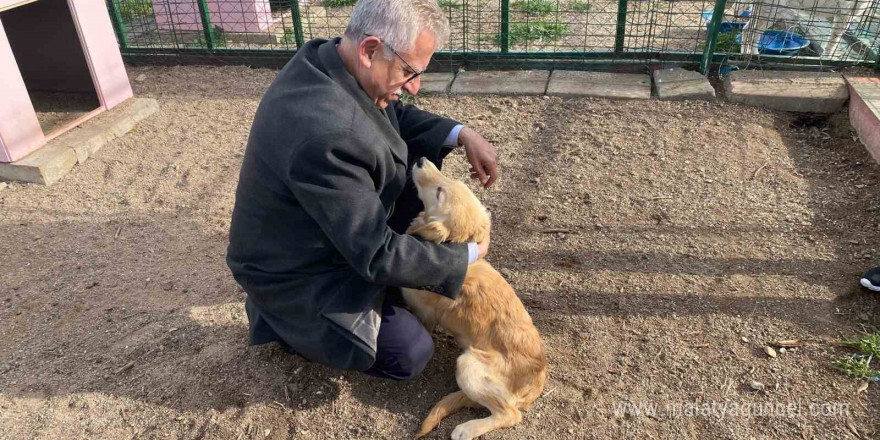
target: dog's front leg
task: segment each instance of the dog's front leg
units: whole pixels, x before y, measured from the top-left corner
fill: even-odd
[[[432,299],[429,295],[435,295],[435,293],[406,288],[402,288],[402,293],[406,303],[427,330],[432,334],[437,324],[437,321]]]
[[[406,234],[410,234],[426,224],[426,220],[427,216],[425,212],[426,211],[422,211],[412,220],[406,231]]]

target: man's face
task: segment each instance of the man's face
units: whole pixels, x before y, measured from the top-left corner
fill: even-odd
[[[372,54],[366,74],[365,84],[361,84],[369,95],[380,108],[386,108],[391,101],[398,100],[403,90],[414,96],[419,90],[421,77],[418,76],[410,80],[416,73],[424,71],[430,61],[435,45],[435,38],[432,32],[424,31],[417,36],[413,49],[406,53],[398,51],[396,56],[390,48],[374,37],[367,37],[374,40],[367,49],[367,54],[372,49]]]

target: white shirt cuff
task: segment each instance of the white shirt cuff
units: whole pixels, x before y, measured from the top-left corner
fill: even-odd
[[[478,246],[476,242],[468,242],[468,265],[473,264],[478,259],[479,255],[479,250]]]
[[[464,125],[458,124],[452,129],[443,144],[444,146],[455,147],[459,146],[458,139],[459,134]]]

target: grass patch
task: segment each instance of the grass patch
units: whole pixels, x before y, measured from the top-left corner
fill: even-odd
[[[737,41],[737,36],[740,31],[730,31],[732,32],[719,33],[716,42],[715,53],[740,53],[740,45]],[[705,48],[705,41],[701,41],[696,47],[696,51],[702,52]]]
[[[511,6],[516,10],[532,15],[544,15],[552,13],[556,10],[556,3],[546,0],[519,0],[511,3]]]
[[[591,7],[591,4],[587,2],[583,2],[578,0],[575,0],[570,6],[570,7],[572,11],[584,13],[590,11]]]
[[[477,34],[475,39],[478,43],[494,45],[500,45],[500,34]]]
[[[451,0],[439,0],[438,4],[441,8],[446,9],[461,9],[465,6],[464,5],[463,3],[459,3]]]
[[[509,33],[509,43],[511,46],[524,44],[532,42],[551,42],[571,34],[570,28],[565,23],[557,23],[552,20],[538,20],[528,23],[515,23],[511,25]],[[500,34],[478,34],[476,40],[481,43],[486,43],[497,45],[501,45],[501,38]]]
[[[856,350],[867,356],[880,358],[880,333],[871,333],[873,334],[868,334],[858,339],[843,341],[846,346]]]
[[[226,32],[219,26],[214,25],[213,28],[213,32],[214,48],[227,48],[227,41]]]
[[[138,18],[154,16],[154,14],[151,1],[145,0],[117,0],[117,5],[119,13],[123,21],[130,22]]]
[[[353,6],[358,0],[324,0],[324,7],[340,7]]]
[[[295,35],[295,31],[293,27],[288,27],[284,29],[282,38],[280,39],[280,43],[287,45],[293,44],[296,40]]]
[[[400,103],[404,105],[413,105],[417,104],[417,97],[408,93],[404,91],[402,95],[399,98]]]
[[[212,29],[212,35],[214,43],[214,48],[227,48],[227,40],[225,31],[220,27],[215,25]],[[183,46],[189,48],[207,48],[207,44],[205,38],[199,38],[189,43],[184,43]]]
[[[832,364],[833,368],[852,378],[868,381],[871,380],[880,375],[880,371],[871,368],[871,357],[857,355],[855,356],[846,356],[833,361]]]
[[[565,23],[557,23],[551,20],[539,20],[528,23],[516,23],[511,26],[510,30],[509,39],[510,45],[515,45],[533,42],[552,42],[571,34],[570,28]]]
[[[868,333],[859,338],[844,340],[844,345],[849,348],[856,350],[858,353],[836,359],[832,361],[832,368],[837,370],[850,377],[867,381],[877,380],[880,375],[880,370],[876,370],[871,367],[872,360],[880,354],[880,333]]]
[[[737,42],[737,36],[738,32],[726,32],[718,35],[716,45],[716,52],[736,53],[740,53],[740,43]]]

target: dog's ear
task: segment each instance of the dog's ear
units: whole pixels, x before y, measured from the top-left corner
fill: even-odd
[[[437,199],[437,206],[440,207],[444,207],[445,205],[447,196],[446,191],[442,186],[438,186],[437,191],[436,197]]]
[[[448,239],[450,231],[439,221],[434,220],[418,226],[414,228],[411,226],[412,231],[407,230],[410,234],[419,236],[427,240],[435,242],[442,242]]]

